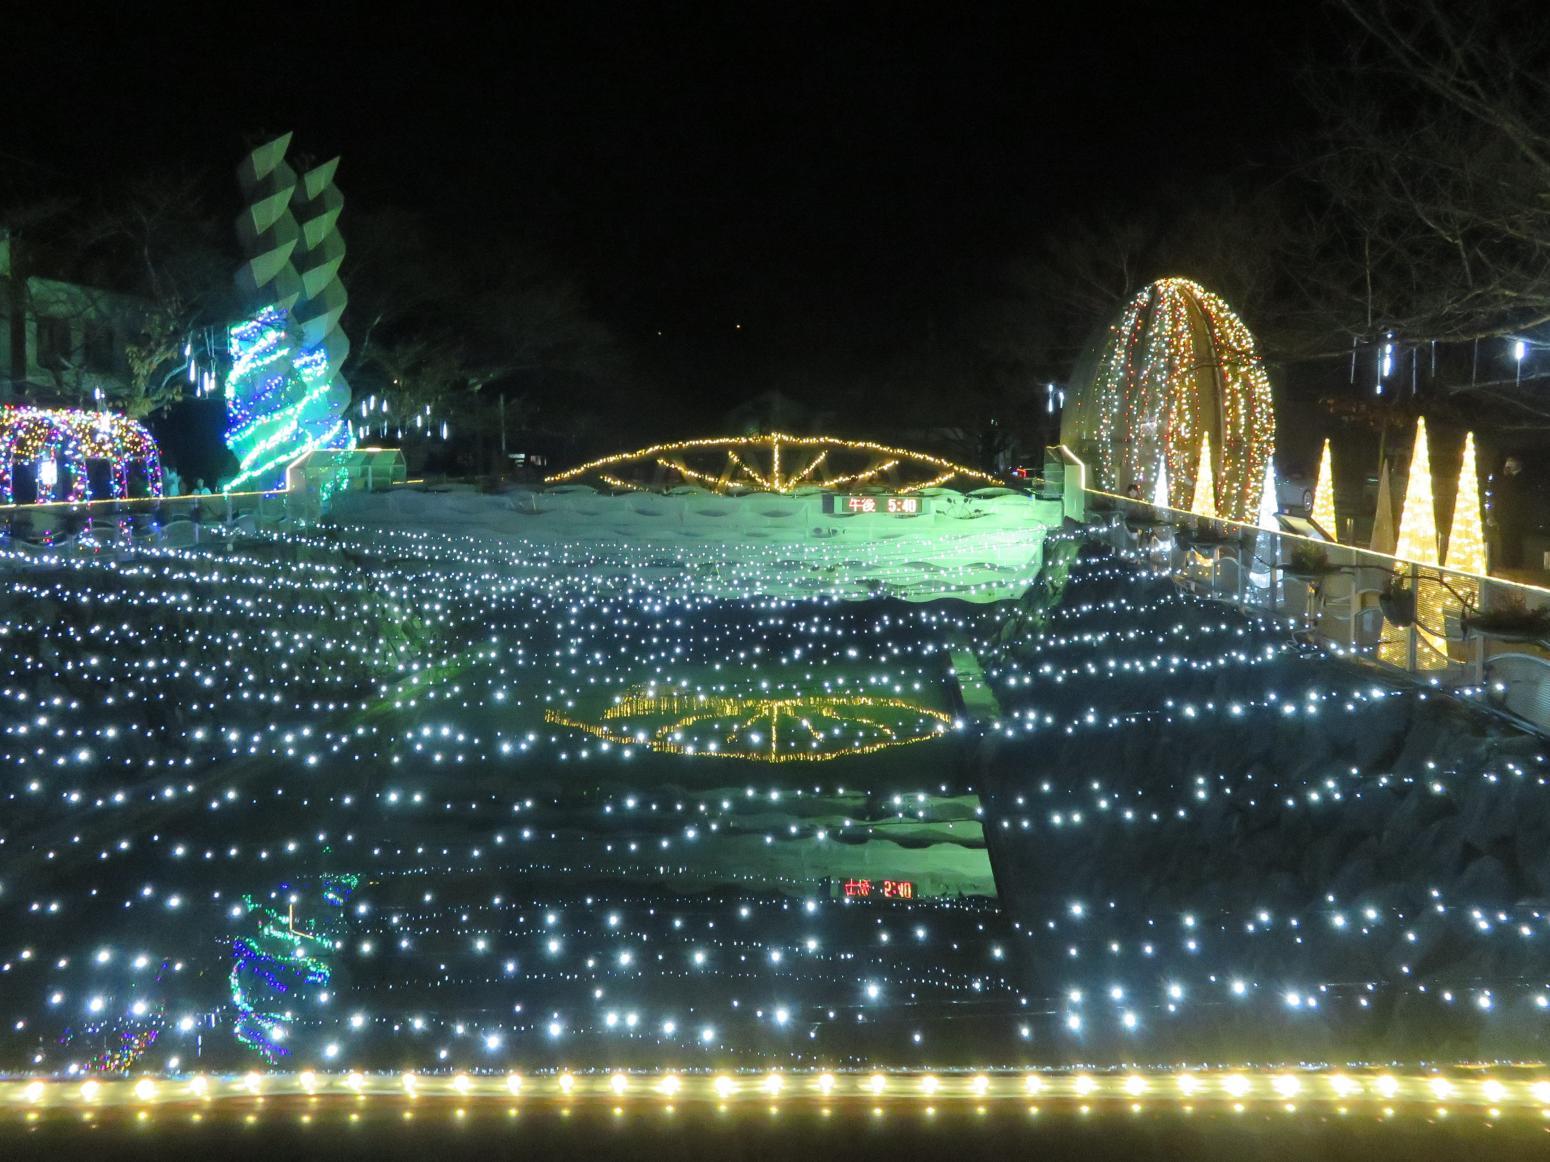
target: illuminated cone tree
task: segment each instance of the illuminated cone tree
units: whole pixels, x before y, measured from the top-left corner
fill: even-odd
[[[1208,433],[1202,440],[1200,462],[1195,480],[1194,493],[1191,504],[1191,511],[1200,516],[1215,520],[1220,515],[1217,509],[1211,457],[1211,443]]]
[[[1331,445],[1327,438],[1323,445],[1314,491],[1312,510],[1310,515],[1312,522],[1332,540],[1338,540],[1333,496],[1334,490]]]
[[[1403,560],[1432,565],[1440,565],[1433,484],[1430,463],[1429,447],[1424,418],[1419,418],[1410,468],[1401,509],[1395,555]]]
[[[1446,563],[1448,568],[1468,573],[1484,575],[1487,570],[1487,566],[1474,435],[1471,431],[1466,437],[1457,495],[1447,547]]]

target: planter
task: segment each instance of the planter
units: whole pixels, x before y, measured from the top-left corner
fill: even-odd
[[[1415,597],[1412,591],[1396,587],[1385,590],[1379,597],[1379,604],[1386,620],[1399,627],[1408,627],[1415,622]]]
[[[1545,629],[1529,627],[1517,628],[1484,626],[1464,618],[1462,624],[1463,634],[1489,640],[1517,644],[1531,644],[1550,649],[1550,635]]]

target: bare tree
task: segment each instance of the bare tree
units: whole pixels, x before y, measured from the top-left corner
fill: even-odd
[[[1550,320],[1550,47],[1540,12],[1511,4],[1451,5],[1438,0],[1338,0],[1360,34],[1339,68],[1322,72],[1313,88],[1328,127],[1306,170],[1321,197],[1303,225],[1303,251],[1286,269],[1297,286],[1309,332],[1330,356],[1392,341],[1410,350],[1433,343],[1456,344],[1532,333]],[[1550,427],[1550,409],[1513,377],[1480,371],[1472,361],[1467,374],[1444,377],[1443,392],[1489,396],[1507,423]]]

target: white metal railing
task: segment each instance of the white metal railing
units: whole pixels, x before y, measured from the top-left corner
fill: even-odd
[[[1085,524],[1101,530],[1115,550],[1145,560],[1190,591],[1289,619],[1301,632],[1338,653],[1354,656],[1431,684],[1483,695],[1489,704],[1541,733],[1550,733],[1550,651],[1535,633],[1517,633],[1480,623],[1491,612],[1550,609],[1550,589],[1403,560],[1387,554],[1229,520],[1213,519],[1092,488],[1084,488]],[[1066,468],[1067,488],[1080,475]]]

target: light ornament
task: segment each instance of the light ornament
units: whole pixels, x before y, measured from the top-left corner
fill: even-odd
[[[355,446],[356,432],[346,415],[350,391],[340,372],[350,347],[339,321],[348,299],[338,273],[346,248],[336,224],[344,201],[333,181],[337,158],[299,174],[284,160],[292,138],[289,133],[252,150],[237,169],[246,205],[236,224],[245,259],[235,280],[251,314],[227,330],[231,369],[225,388],[228,416],[226,444],[238,460],[238,471],[226,488],[281,488],[285,467],[303,453],[317,449],[345,450]]]
[[[1190,511],[1204,518],[1215,520],[1219,515],[1217,508],[1212,466],[1210,437],[1208,432],[1202,439],[1199,463],[1196,474]]]
[[[1429,447],[1424,418],[1418,418],[1410,470],[1406,484],[1399,522],[1397,542],[1394,555],[1402,560],[1424,565],[1440,566],[1434,496]]]
[[[230,329],[229,338],[232,368],[225,385],[229,421],[225,441],[238,460],[238,471],[227,485],[228,490],[255,485],[268,488],[282,487],[285,467],[305,452],[321,449],[346,450],[356,446],[353,428],[342,414],[336,415],[331,405],[338,393],[326,349],[301,350],[299,334],[282,308],[270,307]]]
[[[1332,541],[1337,541],[1331,442],[1326,438],[1323,443],[1314,490],[1310,520]]]
[[[687,483],[720,494],[759,492],[789,494],[805,489],[831,490],[878,484],[905,494],[941,487],[960,477],[966,486],[994,486],[1002,483],[991,475],[937,456],[867,441],[773,433],[765,435],[695,439],[657,445],[599,458],[545,478],[550,486],[594,479],[617,491],[661,491]],[[786,455],[797,451],[801,467],[794,473],[787,470]]]
[[[1207,434],[1222,453],[1216,499],[1219,517],[1251,521],[1258,509],[1265,466],[1275,447],[1271,387],[1251,332],[1223,300],[1193,281],[1168,277],[1150,285],[1128,302],[1111,328],[1093,375],[1063,414],[1062,441],[1093,461],[1097,488],[1121,494],[1149,477],[1160,456],[1175,487],[1194,478],[1196,451]],[[1183,508],[1189,496],[1174,494],[1168,506]]]
[[[1474,434],[1470,432],[1466,437],[1452,522],[1447,544],[1447,568],[1461,572],[1483,576],[1488,572]]]
[[[645,687],[624,693],[601,714],[602,722],[589,722],[555,710],[545,711],[545,721],[626,746],[635,743],[659,754],[769,762],[816,762],[875,753],[890,748],[929,741],[948,732],[954,719],[946,712],[905,698],[830,694],[779,698],[675,693]]]
[[[79,502],[93,499],[88,470],[90,461],[108,461],[109,497],[119,499],[129,496],[131,470],[139,466],[149,496],[162,495],[162,474],[158,444],[143,425],[121,414],[77,409],[53,409],[8,405],[0,407],[0,503],[15,504],[14,473],[17,462],[40,462],[37,501],[42,503],[57,499]],[[61,472],[69,473],[69,495],[61,498],[53,494]]]

